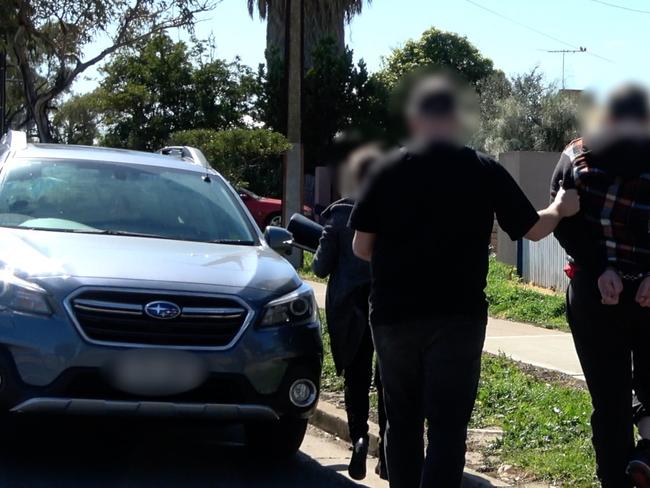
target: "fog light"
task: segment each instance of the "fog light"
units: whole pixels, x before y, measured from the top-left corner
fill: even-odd
[[[317,390],[315,384],[311,381],[307,379],[299,379],[292,384],[289,391],[290,402],[297,407],[302,408],[307,407],[313,404],[317,395]]]

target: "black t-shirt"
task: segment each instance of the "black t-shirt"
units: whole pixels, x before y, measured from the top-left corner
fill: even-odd
[[[467,147],[459,148],[437,143],[425,149],[409,149],[397,151],[386,157],[366,185],[351,215],[350,226],[355,230],[376,234],[371,266],[372,271],[371,318],[374,325],[393,325],[407,320],[456,315],[484,317],[488,314],[484,291],[488,268],[489,247],[495,213],[501,227],[514,240],[520,239],[532,228],[539,218],[536,211],[509,173],[498,162]]]

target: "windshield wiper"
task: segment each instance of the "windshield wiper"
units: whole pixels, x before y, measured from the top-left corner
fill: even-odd
[[[88,233],[97,234],[117,236],[140,237],[146,238],[169,239],[174,240],[178,238],[155,234],[151,234],[147,233],[126,231],[120,230],[107,229],[105,230],[91,231],[87,231]]]
[[[255,241],[251,240],[244,240],[224,239],[215,239],[217,240],[212,240],[208,241],[209,243],[229,245],[234,245],[251,246],[255,245]]]

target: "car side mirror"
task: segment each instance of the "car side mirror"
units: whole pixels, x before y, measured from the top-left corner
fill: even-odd
[[[241,199],[241,200],[245,201],[249,200],[250,196],[244,193],[240,193],[239,195]]]
[[[291,249],[293,241],[293,235],[284,228],[272,226],[268,226],[265,230],[264,235],[264,239],[269,246],[278,253],[287,255],[291,253]]]

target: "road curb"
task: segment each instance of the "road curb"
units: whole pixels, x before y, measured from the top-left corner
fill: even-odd
[[[343,410],[328,402],[320,400],[317,409],[309,422],[315,427],[350,443],[350,440],[347,425],[347,417]],[[498,480],[466,468],[462,488],[469,488],[508,487],[511,486]],[[374,423],[370,422],[369,443],[369,453],[373,456],[377,457],[378,453],[379,433],[379,427]]]

